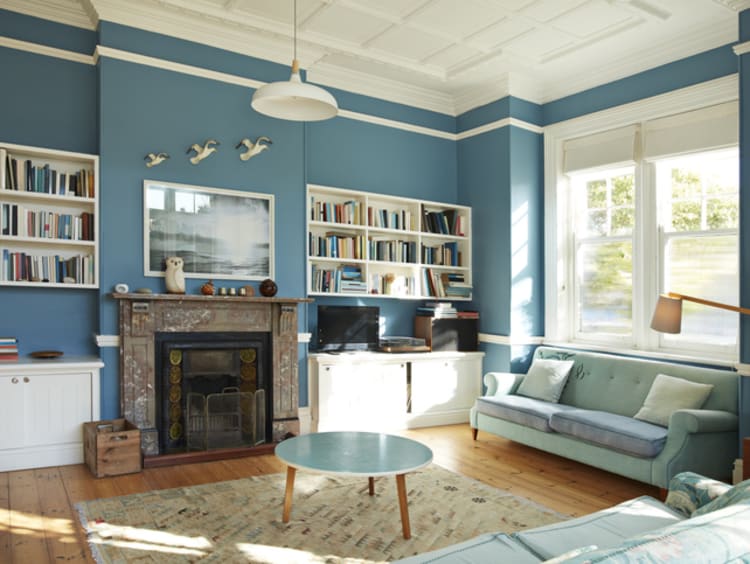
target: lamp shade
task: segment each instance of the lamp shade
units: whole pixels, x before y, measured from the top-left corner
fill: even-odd
[[[292,71],[289,81],[274,82],[265,85],[256,90],[252,97],[251,106],[260,113],[275,118],[296,121],[318,121],[328,119],[336,116],[338,112],[338,106],[334,97],[327,91],[319,87],[305,83],[301,79],[298,60],[294,59],[292,66]]]
[[[664,295],[660,295],[657,302],[652,319],[651,328],[659,332],[676,334],[681,332],[682,306],[682,299]]]

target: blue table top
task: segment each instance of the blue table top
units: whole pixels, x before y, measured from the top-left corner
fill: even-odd
[[[347,431],[343,432],[325,432],[302,435],[285,440],[278,444],[275,449],[276,456],[288,465],[300,469],[340,476],[366,476],[370,477],[402,474],[416,470],[429,464],[433,457],[431,449],[415,440],[387,434],[367,432]]]

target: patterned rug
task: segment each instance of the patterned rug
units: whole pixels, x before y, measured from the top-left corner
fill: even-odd
[[[274,474],[183,488],[169,489],[79,503],[77,507],[94,556],[100,563],[159,562],[351,563],[384,562],[443,547],[486,532],[501,531],[510,532],[564,520],[565,516],[535,503],[433,465],[406,475],[406,481],[412,537],[408,541],[403,538],[397,497],[395,477],[375,479],[375,496],[368,496],[367,479],[329,477],[300,471],[296,475],[291,520],[287,525],[281,519],[286,474]]]

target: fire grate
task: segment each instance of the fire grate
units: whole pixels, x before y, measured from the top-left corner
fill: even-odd
[[[187,426],[186,439],[188,449],[205,450],[259,445],[266,441],[265,391],[261,389],[254,392],[242,392],[236,387],[223,388],[222,393],[215,393],[206,395],[192,392],[187,395]]]

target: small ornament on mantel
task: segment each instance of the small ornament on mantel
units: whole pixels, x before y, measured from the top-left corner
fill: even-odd
[[[211,279],[204,284],[200,287],[201,294],[209,296],[213,296],[215,291],[215,288],[213,283]]]
[[[183,270],[184,260],[180,257],[172,256],[165,259],[166,270],[165,275],[165,284],[168,293],[177,294],[185,294],[185,278]]]
[[[259,290],[262,295],[266,297],[271,297],[275,296],[278,290],[277,284],[269,278],[262,281],[259,286]]]

